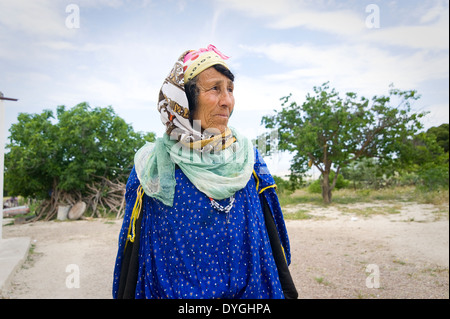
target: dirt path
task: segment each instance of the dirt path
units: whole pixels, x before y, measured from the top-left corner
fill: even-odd
[[[410,203],[396,204],[381,202],[364,206],[358,205],[334,206],[326,209],[304,205],[286,209],[285,213],[301,209],[307,211],[313,218],[304,220],[287,220],[287,225],[291,241],[292,259],[291,270],[301,298],[449,298],[449,232],[448,209]],[[32,238],[33,249],[23,267],[14,275],[9,288],[4,293],[4,298],[111,298],[112,275],[116,251],[117,237],[122,221],[101,220],[63,221],[39,222],[32,224],[6,226],[3,230],[4,238],[27,236]],[[365,210],[373,212],[376,208],[384,212],[391,205],[396,209],[395,213],[364,217],[359,213]],[[72,280],[79,273],[79,282]]]
[[[439,216],[443,210],[429,205],[403,204],[398,214],[378,215],[366,218],[349,213],[344,214],[337,208],[325,211],[315,208],[313,219],[288,222],[293,258],[291,269],[302,298],[449,298],[449,225],[448,216]],[[378,275],[379,288],[377,289],[373,278],[368,278],[369,274]],[[379,203],[384,211],[389,204]],[[350,205],[354,208],[361,209],[360,205]],[[378,205],[366,205],[373,209]]]

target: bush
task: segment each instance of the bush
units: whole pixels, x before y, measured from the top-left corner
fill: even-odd
[[[320,179],[318,179],[314,181],[308,186],[308,192],[315,194],[319,194],[323,192],[322,191],[321,183]]]
[[[308,191],[311,193],[315,193],[319,194],[322,193],[322,188],[321,184],[322,176],[320,178],[311,183],[308,187]],[[345,179],[343,175],[339,174],[337,178],[335,189],[339,190],[340,189],[348,187],[350,183],[350,181]],[[330,183],[334,180],[335,173],[334,171],[331,171],[329,176],[330,182]]]
[[[423,188],[426,190],[437,190],[441,188],[449,188],[449,166],[443,166],[427,165],[420,170],[418,174],[420,179],[420,183],[418,185],[419,188]]]
[[[273,177],[277,186],[277,193],[280,195],[289,195],[295,191],[296,187],[296,185],[289,180],[286,180],[281,177],[277,176],[274,175]]]

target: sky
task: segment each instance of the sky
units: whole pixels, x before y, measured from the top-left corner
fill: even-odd
[[[433,0],[368,1],[364,0],[317,1],[305,0],[132,0],[0,0],[0,90],[6,97],[19,98],[17,102],[5,102],[5,134],[21,112],[40,113],[45,109],[55,110],[58,105],[72,106],[85,101],[93,107],[110,107],[137,131],[154,132],[159,137],[165,132],[156,108],[158,93],[163,81],[182,52],[214,44],[220,51],[231,57],[227,62],[235,76],[235,108],[229,123],[251,139],[265,131],[260,118],[281,109],[280,98],[289,95],[300,105],[305,99],[306,94],[327,81],[340,93],[354,92],[367,97],[388,94],[390,84],[401,90],[417,90],[422,97],[413,104],[413,112],[431,112],[421,121],[426,128],[449,122],[449,1]],[[281,155],[270,164],[272,171],[286,171],[289,156]]]

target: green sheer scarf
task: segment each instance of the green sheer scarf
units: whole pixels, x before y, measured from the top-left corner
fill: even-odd
[[[183,172],[199,191],[214,199],[219,200],[231,197],[237,191],[245,187],[252,175],[254,162],[254,153],[253,146],[250,140],[232,128],[230,128],[236,141],[225,149],[208,153],[184,147],[182,143],[171,139],[166,133],[154,143],[147,143],[135,154],[135,169],[140,182],[145,193],[149,196],[159,200],[167,206],[172,206],[174,197],[176,183],[175,176],[175,165],[178,165]]]

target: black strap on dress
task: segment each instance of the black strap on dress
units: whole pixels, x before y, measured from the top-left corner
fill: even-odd
[[[272,250],[273,255],[277,268],[280,281],[284,295],[286,299],[298,299],[298,293],[290,273],[287,263],[286,259],[276,227],[271,210],[270,209],[265,196],[260,196],[261,201],[264,214],[265,222]]]
[[[137,281],[139,265],[139,257],[140,237],[141,223],[143,214],[141,213],[136,221],[135,234],[134,242],[128,241],[124,253],[119,281],[117,299],[135,299],[135,293]]]

